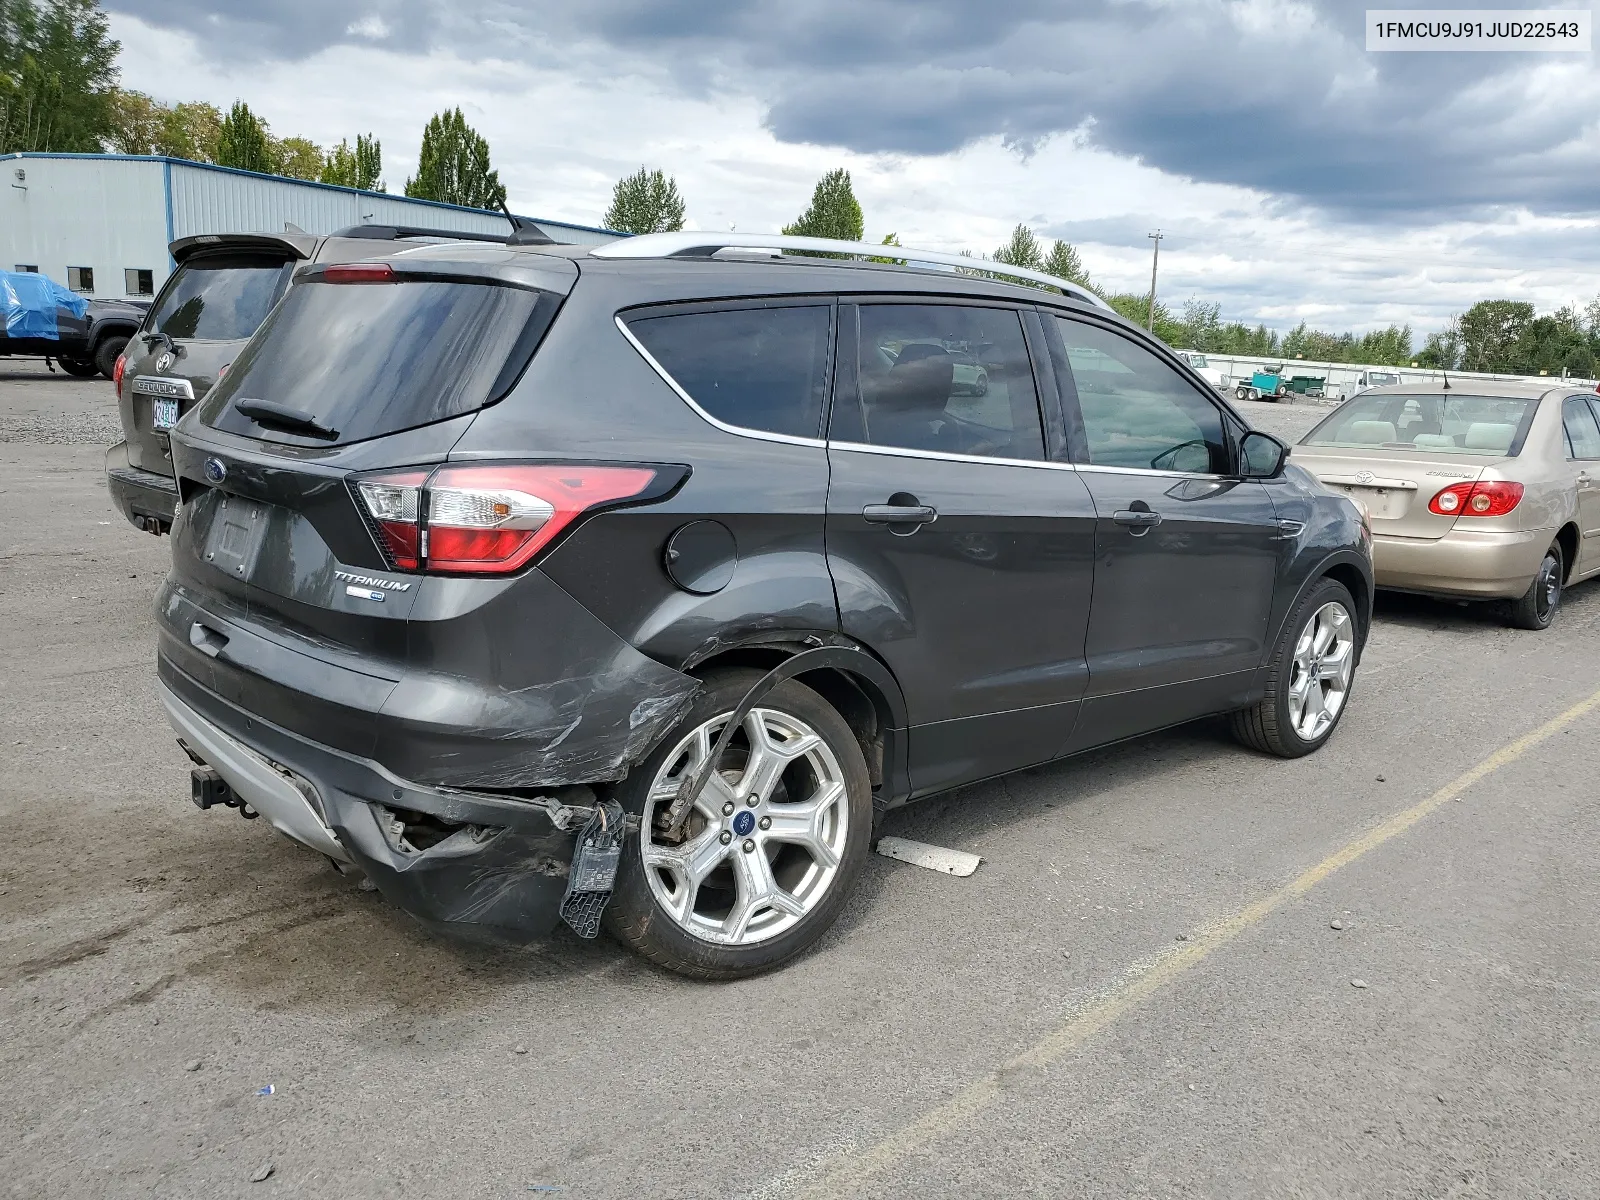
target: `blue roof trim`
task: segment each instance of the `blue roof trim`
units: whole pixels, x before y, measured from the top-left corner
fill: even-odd
[[[349,194],[364,197],[373,197],[505,220],[504,214],[496,210],[486,210],[423,199],[292,178],[166,156],[53,152],[15,152],[8,155],[0,155],[0,159],[52,159],[148,162],[165,164],[168,174],[173,165]],[[606,228],[537,217],[525,217],[540,225],[548,225],[623,238],[631,235]]]

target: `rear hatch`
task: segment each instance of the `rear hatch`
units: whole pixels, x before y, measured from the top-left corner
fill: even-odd
[[[190,421],[173,434],[174,460],[184,506],[173,532],[174,569],[163,601],[164,651],[204,684],[275,723],[360,752],[363,735],[351,713],[377,712],[408,659],[406,619],[432,582],[417,573],[417,487],[447,456],[480,409],[501,400],[519,379],[577,273],[568,260],[550,259],[548,269],[490,273],[474,256],[508,256],[502,251],[467,252],[468,263],[424,260],[398,272],[382,264],[307,267]],[[483,582],[480,591],[504,588],[504,577]]]
[[[172,248],[179,267],[164,286],[139,331],[126,348],[118,404],[131,466],[146,470],[171,473],[170,429],[178,419],[208,393],[221,371],[229,365],[287,288],[293,268],[310,255],[317,239],[308,235],[210,235],[179,240]]]
[[[1328,487],[1351,497],[1367,511],[1374,534],[1436,540],[1455,527],[1472,482],[1503,478],[1502,467],[1519,453],[1538,401],[1531,398],[1460,394],[1396,393],[1366,393],[1346,402],[1302,439],[1294,451],[1294,461],[1312,472]],[[1457,489],[1457,496],[1436,504],[1435,499],[1448,489]]]

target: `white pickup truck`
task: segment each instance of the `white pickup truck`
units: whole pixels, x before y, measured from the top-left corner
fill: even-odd
[[[1174,353],[1218,391],[1225,390],[1227,381],[1220,369],[1209,366],[1206,355],[1197,351],[1180,349]]]

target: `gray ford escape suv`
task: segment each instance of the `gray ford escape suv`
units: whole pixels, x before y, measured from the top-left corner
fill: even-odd
[[[909,800],[1210,714],[1227,713],[1246,744],[1285,757],[1317,750],[1342,717],[1370,619],[1370,536],[1357,506],[1326,491],[1164,347],[1067,283],[997,266],[1045,291],[967,272],[736,250],[749,236],[664,233],[594,248],[433,245],[358,263],[304,265],[230,371],[171,432],[177,489],[172,571],[159,597],[161,695],[194,767],[195,802],[231,806],[368,875],[386,897],[427,922],[504,936],[540,935],[562,918],[591,936],[600,923],[655,962],[700,977],[734,977],[785,963],[823,935],[861,873],[879,814]],[[882,248],[796,238],[760,242],[866,256]]]

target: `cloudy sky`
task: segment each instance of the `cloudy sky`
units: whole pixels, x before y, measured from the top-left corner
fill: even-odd
[[[596,225],[617,177],[648,164],[676,175],[693,227],[771,231],[798,216],[823,170],[850,169],[872,240],[896,231],[905,245],[990,252],[1018,221],[1078,245],[1094,278],[1120,291],[1148,289],[1151,229],[1163,229],[1160,295],[1176,308],[1189,296],[1221,302],[1225,318],[1360,329],[1407,321],[1424,333],[1481,297],[1525,298],[1545,310],[1600,294],[1600,77],[1592,54],[1368,54],[1364,48],[1364,3],[1303,0],[103,0],[122,45],[123,84],[166,100],[247,101],[278,133],[330,143],[368,131],[381,138],[389,190],[398,191],[415,162],[422,126],[435,111],[458,104],[486,138],[516,211]]]

